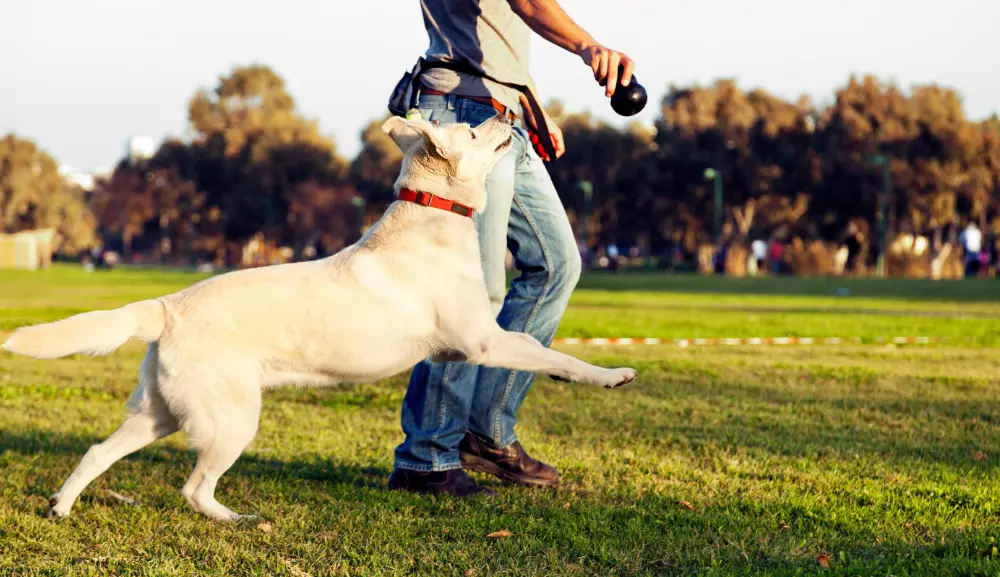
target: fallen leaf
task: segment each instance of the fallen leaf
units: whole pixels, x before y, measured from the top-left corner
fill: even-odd
[[[508,530],[500,530],[487,535],[488,538],[503,538],[512,536],[512,533]]]
[[[109,559],[109,557],[103,556],[99,556],[95,557],[77,557],[72,561],[77,564],[89,562],[102,564],[106,563]]]
[[[988,455],[985,453],[981,451],[977,451],[974,455],[973,457],[975,461],[983,461],[988,459]]]
[[[816,558],[816,562],[822,567],[829,570],[830,566],[829,557],[825,554],[821,554]]]
[[[257,525],[257,529],[265,533],[269,533],[273,532],[273,527],[270,523],[262,522]]]
[[[683,500],[679,502],[679,503],[682,508],[689,510],[694,510],[695,508],[692,504],[686,501]]]
[[[312,577],[312,575],[307,572],[303,570],[295,564],[293,560],[282,557],[281,560],[284,565],[290,570],[291,574],[295,577]]]
[[[475,569],[474,568],[470,568],[465,572],[466,577],[473,577],[477,574]]]
[[[109,495],[117,500],[130,505],[134,505],[138,503],[135,499],[128,497],[116,492],[111,490],[106,490]]]

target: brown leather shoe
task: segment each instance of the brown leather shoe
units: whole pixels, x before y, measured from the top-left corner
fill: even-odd
[[[489,488],[478,485],[467,475],[463,469],[456,469],[444,471],[418,471],[402,469],[394,469],[389,478],[389,487],[393,490],[399,490],[427,494],[445,494],[458,497],[481,496],[496,497],[496,492]]]
[[[466,469],[494,475],[506,481],[529,486],[558,486],[560,474],[556,468],[530,457],[518,441],[502,449],[494,448],[489,442],[468,431],[459,445],[460,459]]]

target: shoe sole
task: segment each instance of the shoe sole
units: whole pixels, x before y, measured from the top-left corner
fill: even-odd
[[[507,482],[525,486],[538,487],[553,487],[558,486],[559,480],[548,480],[514,475],[502,469],[495,464],[482,458],[466,454],[460,454],[460,459],[464,468],[481,473],[494,475]]]

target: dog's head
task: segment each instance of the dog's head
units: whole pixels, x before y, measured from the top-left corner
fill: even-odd
[[[477,211],[485,210],[486,203],[485,181],[487,176],[499,160],[511,149],[513,141],[512,125],[499,114],[474,127],[464,123],[437,125],[423,119],[406,119],[394,116],[385,121],[381,129],[390,136],[404,153],[401,172],[396,182],[397,189],[403,187],[426,192],[470,206]]]

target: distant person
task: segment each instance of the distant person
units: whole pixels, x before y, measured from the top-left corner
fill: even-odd
[[[102,259],[105,267],[109,270],[114,269],[119,263],[121,259],[119,254],[115,251],[105,251],[102,255]]]
[[[848,252],[845,270],[848,273],[856,272],[858,259],[862,248],[862,236],[860,230],[853,222],[848,227],[843,243]]]
[[[997,276],[998,271],[998,267],[1000,267],[1000,239],[993,237],[987,245],[990,258],[990,262],[993,269],[993,276]]]
[[[964,250],[964,256],[965,274],[966,278],[974,277],[978,274],[981,264],[980,255],[982,248],[982,233],[974,222],[970,222],[960,236],[959,241]]]
[[[773,240],[770,245],[770,252],[769,256],[770,260],[770,269],[773,274],[779,274],[783,268],[781,269],[784,246],[777,240]]]
[[[620,254],[617,246],[614,242],[608,245],[606,253],[609,260],[609,270],[616,271],[618,270],[619,258]]]
[[[590,248],[585,241],[582,239],[578,241],[578,248],[584,270],[587,270],[593,267],[593,256]]]
[[[682,266],[683,266],[685,257],[682,243],[678,240],[671,240],[670,259],[670,267],[672,271],[676,270]]]
[[[767,250],[767,242],[759,238],[752,242],[751,246],[753,257],[756,262],[756,270],[764,270],[766,266]]]

